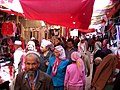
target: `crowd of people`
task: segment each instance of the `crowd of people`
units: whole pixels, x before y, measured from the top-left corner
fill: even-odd
[[[26,45],[24,49],[22,47],[22,42],[19,40],[15,40],[14,44],[13,61],[13,79],[10,86],[10,90],[85,90],[86,84],[86,78],[90,76],[90,73],[92,69],[92,73],[91,88],[90,86],[89,90],[118,90],[119,84],[120,80],[119,76],[120,72],[119,73],[120,65],[120,42],[118,43],[117,48],[116,50],[112,50],[109,41],[107,40],[109,39],[92,36],[94,37],[86,39],[85,36],[81,36],[79,40],[79,38],[73,39],[75,38],[68,38],[68,39],[64,41],[63,39],[59,37],[55,38],[54,42],[49,40],[43,39],[40,43],[36,42],[35,38],[31,38],[31,39]],[[90,66],[90,64],[93,64],[93,69]],[[91,55],[93,55],[93,58],[91,58]]]

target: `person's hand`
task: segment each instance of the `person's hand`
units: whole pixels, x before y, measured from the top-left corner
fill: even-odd
[[[46,64],[48,67],[49,62],[47,60]]]

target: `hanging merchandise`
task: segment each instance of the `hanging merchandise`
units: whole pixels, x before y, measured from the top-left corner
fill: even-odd
[[[5,36],[12,35],[14,31],[13,30],[13,24],[11,22],[7,21],[3,23],[2,26],[1,33],[2,31],[3,36]]]
[[[118,42],[120,39],[120,25],[116,25],[117,35],[116,36]]]

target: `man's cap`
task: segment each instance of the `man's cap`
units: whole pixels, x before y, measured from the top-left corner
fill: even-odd
[[[22,42],[18,40],[17,40],[13,43],[16,45],[22,45]]]

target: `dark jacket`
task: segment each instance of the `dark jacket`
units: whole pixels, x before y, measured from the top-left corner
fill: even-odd
[[[113,90],[120,90],[120,70],[116,77],[116,79],[114,83]]]
[[[54,90],[53,87],[53,83],[51,77],[45,73],[41,71],[39,71],[39,73],[38,77],[36,81],[35,89],[33,90]],[[25,78],[26,72],[22,72],[17,75],[15,85],[14,90],[31,90],[30,86],[28,82]]]

